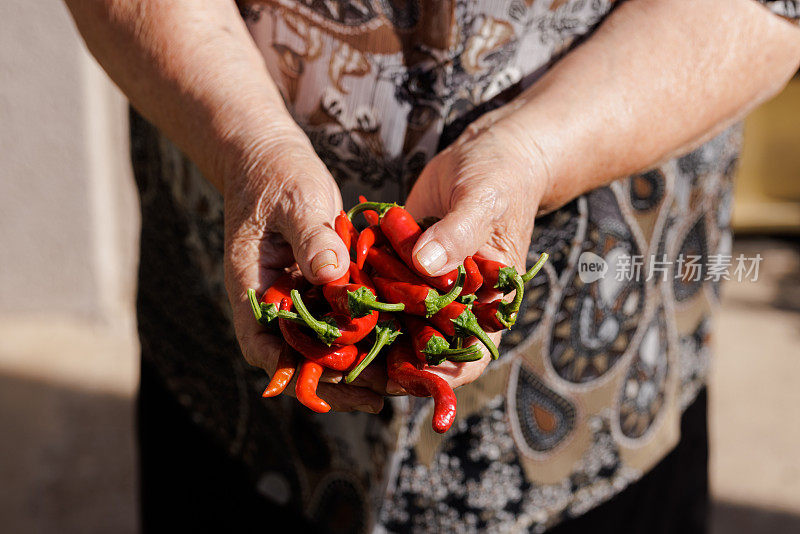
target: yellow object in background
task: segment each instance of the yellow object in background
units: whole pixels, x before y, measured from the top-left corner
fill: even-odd
[[[800,78],[795,77],[781,94],[752,113],[745,122],[744,145],[739,172],[736,178],[735,203],[733,218],[733,228],[739,233],[767,233],[800,234]]]

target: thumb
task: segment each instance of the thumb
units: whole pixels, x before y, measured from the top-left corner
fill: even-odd
[[[491,234],[496,212],[497,196],[490,188],[479,192],[474,189],[468,193],[456,195],[449,211],[441,220],[429,228],[421,235],[412,252],[413,261],[417,269],[431,276],[437,276],[448,272],[460,265],[467,256],[473,254],[487,242]]]
[[[350,264],[350,255],[342,240],[333,229],[333,220],[337,211],[333,205],[331,210],[321,207],[334,204],[330,199],[321,199],[317,203],[312,197],[301,203],[292,202],[292,207],[280,223],[282,233],[291,246],[296,261],[305,278],[314,284],[323,284],[334,280],[344,275]]]

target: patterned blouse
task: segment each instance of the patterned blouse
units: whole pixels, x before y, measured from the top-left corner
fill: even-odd
[[[718,281],[708,265],[730,252],[731,179],[740,145],[739,127],[732,128],[690,154],[591,192],[537,221],[529,261],[548,250],[552,259],[529,285],[516,327],[502,339],[502,356],[475,382],[458,389],[458,417],[451,431],[441,436],[430,430],[431,400],[409,397],[390,399],[381,415],[350,413],[313,414],[291,398],[261,399],[267,376],[242,360],[233,332],[222,274],[222,203],[219,195],[173,145],[136,115],[132,121],[134,169],[141,196],[143,219],[138,315],[144,360],[153,365],[192,417],[247,466],[260,493],[341,531],[440,532],[537,532],[596,507],[640,477],[669,452],[679,438],[679,417],[705,383],[709,364],[710,313],[718,299]],[[346,207],[362,193],[373,199],[402,201],[425,163],[480,114],[505,104],[596,28],[616,5],[610,0],[297,0],[270,0],[240,8],[289,109],[340,185]],[[615,270],[635,257],[654,258],[669,267],[648,276],[615,276]],[[602,259],[611,267],[604,277],[591,281],[578,272],[584,258]],[[800,19],[800,0],[763,2],[783,18]],[[680,262],[689,256],[698,259],[694,275],[688,277]]]

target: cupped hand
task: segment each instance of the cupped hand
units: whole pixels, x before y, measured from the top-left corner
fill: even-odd
[[[280,351],[288,349],[282,339],[270,334],[254,319],[247,295],[247,288],[253,288],[260,296],[284,270],[295,265],[311,283],[322,284],[342,277],[349,267],[349,253],[331,225],[342,204],[340,193],[334,180],[301,133],[287,132],[280,142],[252,148],[248,161],[238,162],[227,174],[225,183],[225,283],[233,311],[233,319],[238,341],[247,363],[265,369],[270,376],[275,372]],[[326,372],[317,394],[337,411],[359,410],[376,413],[382,408],[383,398],[367,387],[335,383],[340,381],[341,373]],[[369,383],[369,374],[359,383],[379,389],[381,385]],[[286,389],[286,393],[294,394],[293,381]],[[372,382],[380,382],[381,377],[372,377]]]
[[[416,244],[412,253],[417,270],[433,276],[450,272],[468,256],[478,252],[484,257],[515,266],[520,273],[524,272],[535,216],[542,200],[550,188],[548,167],[538,146],[510,116],[510,110],[502,108],[483,116],[471,125],[454,143],[431,160],[424,169],[411,191],[405,207],[419,220],[429,217],[441,219],[426,230]],[[474,381],[483,371],[491,360],[486,352],[481,360],[468,363],[446,363],[430,369],[455,387]],[[497,344],[500,339],[500,333],[489,335]]]

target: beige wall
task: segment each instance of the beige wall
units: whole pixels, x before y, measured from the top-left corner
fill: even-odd
[[[92,322],[107,323],[119,306],[131,304],[133,267],[135,263],[137,218],[128,153],[127,110],[125,100],[87,53],[62,2],[55,0],[3,0],[0,4],[0,315],[55,313],[76,316]]]

